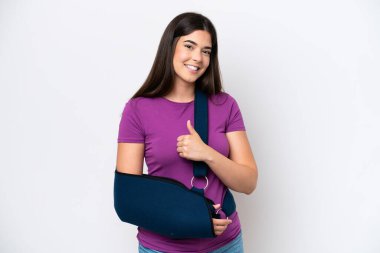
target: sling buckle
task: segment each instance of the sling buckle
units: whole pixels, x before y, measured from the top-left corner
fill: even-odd
[[[206,186],[202,189],[205,190],[208,186],[208,180],[207,176],[204,176],[204,177],[206,180]],[[193,183],[194,179],[194,175],[191,180],[191,186],[194,187]]]

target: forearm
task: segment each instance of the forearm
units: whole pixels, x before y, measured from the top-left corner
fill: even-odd
[[[205,159],[204,161],[210,168],[227,187],[235,191],[244,193],[249,194],[253,192],[256,187],[257,177],[257,167],[252,168],[244,165],[239,164],[228,158],[209,146],[208,147],[205,155]]]

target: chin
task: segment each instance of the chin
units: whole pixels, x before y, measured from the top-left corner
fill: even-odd
[[[188,83],[195,83],[197,79],[198,81],[198,78],[197,78],[183,78],[181,79]]]

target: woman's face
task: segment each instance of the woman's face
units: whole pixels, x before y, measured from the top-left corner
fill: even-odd
[[[173,63],[175,74],[175,84],[181,82],[185,84],[194,84],[197,79],[204,73],[209,65],[210,61],[211,47],[211,38],[210,34],[206,31],[202,30],[197,30],[185,36],[181,36],[177,42],[173,59]]]

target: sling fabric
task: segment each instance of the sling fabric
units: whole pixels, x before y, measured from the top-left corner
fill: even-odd
[[[205,198],[199,194],[189,190],[185,186],[174,180],[160,177],[154,177],[146,175],[134,175],[122,173],[116,171],[115,180],[115,209],[121,220],[144,228],[168,237],[175,238],[194,238],[215,237],[212,221],[212,214],[216,211],[212,206],[212,201]]]

